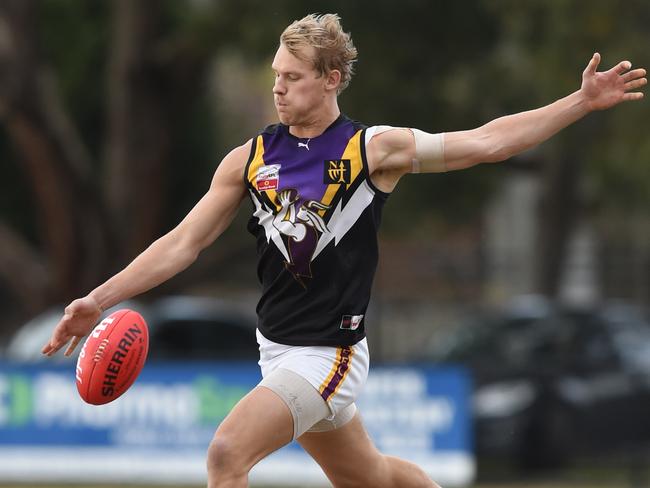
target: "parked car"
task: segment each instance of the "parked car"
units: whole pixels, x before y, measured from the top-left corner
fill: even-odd
[[[150,346],[148,360],[259,360],[259,354],[255,331],[257,322],[253,306],[246,308],[208,297],[178,296],[170,296],[156,300],[148,310],[148,320],[151,324],[150,329]]]
[[[639,312],[630,307],[617,306],[591,310],[565,308],[539,300],[526,307],[516,307],[499,316],[464,325],[432,348],[431,356],[437,362],[458,363],[469,367],[474,380],[473,406],[477,454],[483,458],[504,457],[525,468],[554,467],[569,462],[574,455],[650,445],[650,326]]]
[[[185,296],[168,296],[159,299],[147,305],[133,301],[123,303],[106,311],[105,316],[121,308],[131,308],[141,313],[147,322],[150,338],[148,361],[167,360],[258,360],[258,348],[255,335],[256,323],[254,307],[246,308],[225,301],[207,297]],[[63,307],[56,307],[34,318],[19,329],[9,341],[3,355],[5,360],[33,362],[46,359],[40,352],[43,345],[50,338],[52,331],[62,314]],[[61,353],[48,360],[55,361],[67,361],[76,360],[77,353],[68,358]]]

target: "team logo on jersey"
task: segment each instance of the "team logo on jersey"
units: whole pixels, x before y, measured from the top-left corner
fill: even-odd
[[[298,205],[300,197],[297,191],[292,189],[281,190],[277,195],[276,201],[279,205],[280,209],[273,219],[273,227],[282,235],[287,237],[288,243],[289,260],[285,262],[285,266],[299,283],[306,287],[306,283],[312,276],[310,263],[318,242],[320,235],[329,231],[326,224],[318,212],[330,207],[314,200],[308,200]]]
[[[340,183],[350,184],[351,180],[351,164],[349,159],[336,159],[332,160],[324,160],[324,183],[327,184],[342,184]]]
[[[367,182],[362,182],[343,206],[343,199],[339,199],[335,206],[326,205],[319,201],[303,199],[295,189],[284,189],[278,192],[275,198],[273,207],[269,207],[267,203],[251,190],[251,194],[255,209],[254,215],[264,230],[267,242],[272,242],[285,259],[285,267],[305,289],[312,277],[311,264],[331,243],[336,247],[374,199],[374,192]],[[360,319],[353,320],[351,315],[349,323],[351,330],[360,325]]]
[[[263,165],[259,167],[256,177],[256,187],[258,191],[262,191],[277,190],[279,183],[279,173],[281,166],[280,164],[274,164],[270,165]]]
[[[364,315],[344,315],[340,325],[340,329],[345,330],[349,330],[353,331],[358,329],[363,319]]]

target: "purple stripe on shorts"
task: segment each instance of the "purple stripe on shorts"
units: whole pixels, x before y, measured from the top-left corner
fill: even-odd
[[[344,379],[349,369],[352,355],[352,349],[349,345],[341,348],[341,358],[338,364],[335,374],[321,393],[322,398],[326,401],[329,399],[340,385]]]

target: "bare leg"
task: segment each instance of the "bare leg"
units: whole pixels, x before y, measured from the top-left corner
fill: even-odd
[[[440,488],[419,467],[414,464],[398,458],[382,455],[373,444],[361,422],[358,413],[350,422],[338,429],[326,432],[307,432],[297,439],[302,446],[318,463],[336,488],[370,487],[377,488]]]
[[[282,399],[269,389],[258,386],[242,399],[219,426],[208,449],[207,463],[208,475],[208,488],[244,488],[248,486],[248,474],[251,468],[264,457],[290,442],[293,435],[293,419],[289,409]]]

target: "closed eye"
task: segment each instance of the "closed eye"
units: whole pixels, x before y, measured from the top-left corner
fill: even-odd
[[[291,72],[287,72],[284,76],[287,80],[292,81],[296,81],[300,79],[301,75],[297,73]],[[274,71],[275,77],[276,79],[282,77],[281,73]]]

